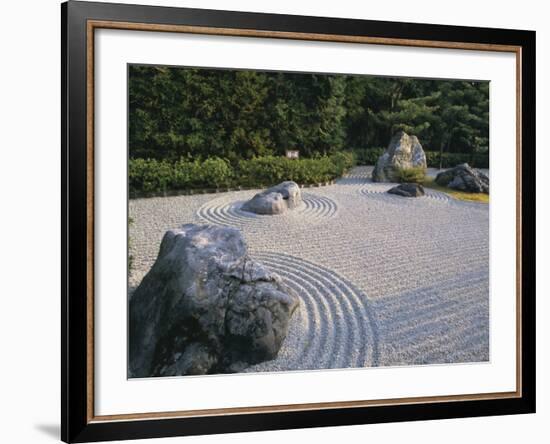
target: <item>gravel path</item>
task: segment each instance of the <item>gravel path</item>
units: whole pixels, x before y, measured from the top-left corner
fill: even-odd
[[[130,279],[130,289],[136,286],[154,262],[163,233],[184,223],[206,223],[236,227],[242,231],[248,243],[251,256],[277,272],[300,295],[300,310],[293,316],[288,334],[277,359],[251,367],[246,371],[270,371],[488,361],[489,355],[489,205],[458,201],[441,192],[429,190],[425,197],[410,199],[384,193],[392,184],[377,184],[370,181],[370,167],[357,167],[333,186],[303,189],[304,205],[284,215],[260,216],[241,211],[240,204],[257,192],[253,191],[130,200],[129,214],[134,220],[130,233],[135,266]]]

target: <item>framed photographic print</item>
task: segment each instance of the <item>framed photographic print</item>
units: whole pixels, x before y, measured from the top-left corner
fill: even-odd
[[[81,442],[535,412],[535,32],[524,31],[68,1],[62,5],[62,440]]]

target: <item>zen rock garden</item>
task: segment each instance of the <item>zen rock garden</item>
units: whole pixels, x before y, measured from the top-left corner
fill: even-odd
[[[490,356],[489,287],[489,218],[490,82],[483,80],[436,79],[382,76],[130,64],[127,71],[128,131],[128,347],[128,378],[199,376],[203,382],[213,374],[279,372],[376,367],[488,362]],[[279,375],[281,389],[287,376]]]
[[[235,191],[214,196],[186,196],[130,200],[130,211],[140,230],[131,227],[133,249],[138,252],[137,269],[130,281],[134,284],[129,303],[129,377],[169,376],[367,366],[479,361],[488,360],[488,206],[458,201],[442,192],[423,187],[422,183],[397,183],[410,171],[420,172],[421,178],[434,172],[427,169],[426,156],[418,138],[401,131],[396,133],[372,170],[367,167],[356,167],[334,184],[302,193],[299,185],[289,180],[259,192]],[[465,163],[436,174],[435,184],[457,190],[475,193],[489,193],[489,176]],[[410,256],[421,279],[395,278],[410,273],[410,261],[403,259],[412,252],[421,252],[420,256]],[[159,227],[182,222],[193,222],[161,233]],[[150,239],[162,237],[159,251]],[[245,217],[246,213],[266,216],[261,218]],[[467,261],[461,251],[468,251]]]

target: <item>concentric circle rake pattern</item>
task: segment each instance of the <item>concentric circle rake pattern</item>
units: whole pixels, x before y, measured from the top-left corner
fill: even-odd
[[[251,372],[363,367],[376,365],[378,360],[377,337],[376,329],[372,321],[366,296],[345,279],[328,269],[296,257],[272,252],[262,252],[251,255],[281,277],[286,285],[293,289],[300,298],[300,309],[293,315],[287,336],[276,359],[250,367],[247,371]]]
[[[365,195],[382,195],[390,199],[398,199],[398,201],[402,201],[404,199],[400,196],[392,195],[386,192],[397,184],[380,183],[376,183],[372,182],[370,183],[366,183],[362,186],[358,188],[358,193]],[[451,197],[444,193],[432,190],[425,189],[425,196],[421,197],[421,199],[432,199],[436,201],[441,202],[448,203],[452,201]]]
[[[241,207],[252,195],[246,192],[239,195],[243,198],[236,201],[234,193],[210,201],[205,204],[197,211],[197,215],[205,221],[219,225],[236,227],[240,227],[244,225],[265,225],[266,221],[272,222],[285,221],[299,222],[302,221],[308,225],[322,222],[324,220],[335,216],[337,212],[337,204],[330,198],[311,193],[303,193],[303,202],[299,207],[280,215],[259,215],[242,210]]]

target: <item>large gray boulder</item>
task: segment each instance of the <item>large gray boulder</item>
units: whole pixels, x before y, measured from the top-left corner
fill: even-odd
[[[287,333],[289,319],[298,305],[298,299],[291,289],[285,286],[279,277],[248,257],[246,244],[240,232],[232,228],[189,224],[165,233],[156,262],[131,297],[129,305],[129,377],[143,377],[234,372],[256,363],[275,358]]]
[[[480,171],[471,167],[466,163],[464,163],[440,173],[436,176],[435,181],[437,184],[461,191],[464,191],[474,193],[484,193],[489,194],[489,177]]]
[[[372,174],[373,181],[378,182],[397,182],[400,180],[396,172],[400,169],[404,169],[421,168],[425,170],[427,166],[425,153],[417,137],[408,135],[404,131],[400,131],[393,136],[386,150],[378,159]]]
[[[281,214],[285,212],[289,209],[295,209],[302,201],[300,187],[293,181],[286,181],[267,189],[262,192],[257,194],[250,200],[245,203],[240,209],[258,214],[266,215]]]
[[[420,197],[425,195],[424,187],[420,184],[412,183],[403,183],[392,188],[387,191],[388,193],[398,195],[404,197]]]

